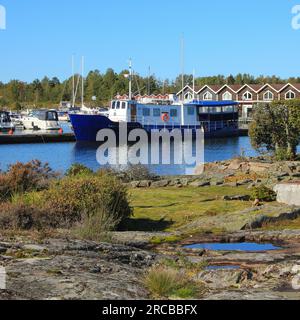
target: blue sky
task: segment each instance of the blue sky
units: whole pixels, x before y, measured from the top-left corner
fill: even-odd
[[[180,71],[180,37],[184,33],[185,41],[185,71],[190,74],[195,67],[198,76],[222,74],[250,73],[256,75],[264,74],[269,75],[275,74],[283,77],[300,76],[300,32],[291,28],[292,6],[300,4],[300,0],[249,0],[245,1],[235,0],[122,0],[42,0],[0,0],[0,4],[6,7],[7,15],[7,30],[0,30],[0,82],[15,79],[30,81],[36,78],[58,76],[61,80],[71,75],[71,55],[76,53],[78,69],[81,54],[85,56],[87,70],[96,69],[104,72],[109,66],[119,72],[127,67],[128,58],[133,57],[135,71],[146,76],[149,65],[155,75],[161,78],[174,78]]]

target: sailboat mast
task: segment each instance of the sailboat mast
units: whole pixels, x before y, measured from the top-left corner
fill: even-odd
[[[84,107],[84,56],[82,56],[82,60],[81,64],[82,70],[82,83],[81,102],[82,107]]]
[[[73,109],[75,105],[75,78],[74,63],[74,55],[72,55],[72,105]]]
[[[181,61],[182,75],[181,79],[182,83],[182,101],[184,101],[184,66],[185,68],[184,63],[184,44],[185,46],[184,39],[184,35],[182,35],[181,42]]]
[[[150,90],[151,92],[150,86],[150,82],[151,72],[151,68],[149,65],[148,72],[148,93],[149,97],[151,93]]]
[[[132,100],[132,61],[130,58],[129,63],[129,100]]]
[[[193,100],[195,100],[195,68],[193,71]]]

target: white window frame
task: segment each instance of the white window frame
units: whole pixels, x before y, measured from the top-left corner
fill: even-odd
[[[193,99],[193,96],[191,92],[187,92],[184,96],[185,101],[189,101]]]
[[[296,93],[294,91],[290,90],[287,92],[286,91],[285,98],[287,100],[291,100],[296,98]],[[287,96],[292,94],[295,96],[292,98]]]
[[[228,101],[232,100],[233,95],[228,91],[226,91],[222,96],[222,100]],[[227,95],[229,98],[226,98]]]
[[[266,101],[273,101],[274,99],[274,94],[269,90],[267,91],[263,94],[263,100]],[[269,96],[268,98],[267,95],[271,95],[272,98],[270,100]]]
[[[204,93],[203,96],[203,100],[208,101],[212,101],[213,99],[213,94],[209,91],[208,91]]]
[[[243,95],[243,100],[246,101],[252,101],[253,97],[253,95],[250,91],[246,91]],[[250,97],[251,98],[246,97],[248,94]]]

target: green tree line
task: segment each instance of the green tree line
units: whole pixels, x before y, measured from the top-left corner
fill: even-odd
[[[61,101],[72,101],[72,77],[61,82],[57,77],[50,78],[46,77],[42,79],[37,79],[30,83],[19,80],[12,80],[7,83],[0,82],[0,108],[17,110],[29,108],[57,107]],[[118,74],[111,68],[102,74],[99,70],[90,71],[87,76],[84,83],[85,89],[85,103],[89,106],[108,106],[110,100],[118,94],[127,94],[129,89],[129,82],[125,75],[128,74],[128,70],[124,70]],[[300,78],[294,78],[284,79],[274,76],[269,77],[261,76],[257,77],[247,74],[238,74],[235,76],[231,75],[227,77],[223,75],[204,77],[199,77],[195,79],[196,86],[208,85],[241,84],[261,84],[268,83],[273,84],[287,82],[300,83]],[[153,75],[149,77],[145,77],[135,74],[133,78],[133,94],[143,94],[176,93],[181,89],[182,83],[182,77],[178,76],[175,80],[166,79],[162,80]],[[187,73],[184,77],[184,84],[192,85],[193,81],[193,76]],[[77,94],[77,103],[80,103],[80,84]],[[75,84],[77,84],[79,76],[75,75]]]

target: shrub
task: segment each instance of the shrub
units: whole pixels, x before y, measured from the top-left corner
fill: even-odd
[[[104,208],[100,208],[91,215],[91,214],[85,216],[81,225],[76,231],[76,234],[80,237],[84,239],[96,241],[109,241],[110,237],[109,232],[114,229],[121,222],[117,218],[110,214]]]
[[[0,173],[0,200],[4,200],[10,198],[13,194],[20,193],[28,192],[34,190],[42,190],[47,188],[49,184],[51,179],[58,176],[58,174],[52,171],[48,164],[42,164],[39,160],[35,160],[24,164],[19,162],[15,164],[10,166],[7,172]]]
[[[276,201],[277,195],[273,190],[269,188],[264,185],[260,185],[262,186],[254,187],[252,190],[252,194],[251,196],[253,200],[257,199],[261,201],[268,201],[266,202]]]
[[[80,175],[89,175],[93,174],[93,171],[87,167],[81,164],[75,163],[67,170],[66,175],[66,176],[71,177],[77,176]]]
[[[278,148],[275,152],[275,159],[278,161],[282,161],[293,160],[293,155],[286,150],[287,149],[282,148]]]
[[[44,191],[41,199],[43,208],[51,211],[54,219],[60,226],[68,227],[80,221],[84,218],[93,216],[98,210],[102,210],[107,216],[112,216],[116,220],[120,222],[131,216],[132,211],[129,205],[127,191],[126,187],[117,179],[109,175],[100,176],[80,176],[64,178],[52,184],[48,190]]]
[[[129,167],[125,170],[122,173],[122,179],[126,182],[136,181],[147,180],[156,180],[157,178],[157,176],[153,175],[146,166],[140,165],[129,165]]]
[[[18,230],[16,229],[28,230],[32,228],[34,224],[34,219],[33,217],[36,213],[36,208],[22,203],[17,204],[13,204],[8,202],[1,205],[0,214],[0,229],[7,229]]]

